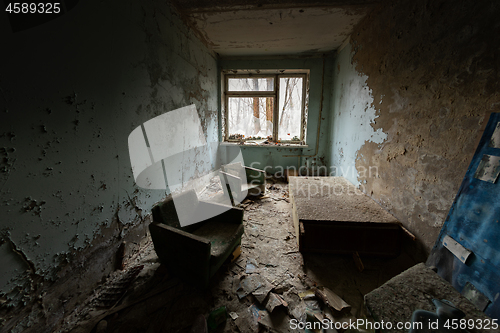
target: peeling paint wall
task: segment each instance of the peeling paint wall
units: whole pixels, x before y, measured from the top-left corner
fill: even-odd
[[[309,90],[308,113],[306,133],[306,140],[307,148],[281,147],[272,147],[240,146],[245,162],[249,166],[253,163],[254,167],[262,169],[267,167],[266,171],[270,173],[280,173],[288,167],[298,168],[302,167],[318,174],[318,169],[325,169],[326,164],[328,129],[328,109],[331,86],[331,75],[332,55],[326,54],[313,57],[296,58],[284,57],[264,58],[260,57],[238,58],[221,58],[219,64],[220,70],[241,69],[253,69],[257,70],[272,69],[284,69],[309,70]]]
[[[339,56],[340,70],[335,68],[334,96],[340,96],[341,101],[334,101],[333,113],[331,163],[355,162],[358,174],[354,177],[367,193],[396,216],[418,239],[414,254],[422,258],[427,256],[436,239],[471,159],[490,113],[500,111],[499,81],[500,3],[493,1],[416,1],[404,0],[387,3],[367,15],[355,29],[351,37],[352,54],[346,47]],[[357,96],[341,94],[352,81]],[[362,172],[371,166],[378,169],[377,177],[370,177]],[[350,139],[342,135],[343,124],[348,124]],[[364,133],[362,138],[352,138],[354,132]],[[345,76],[345,67],[351,74]]]
[[[382,143],[388,136],[380,129],[375,130],[372,126],[375,122],[377,112],[373,104],[372,90],[367,85],[367,76],[357,72],[352,61],[351,45],[349,44],[340,51],[334,62],[333,87],[331,99],[331,111],[330,123],[331,129],[329,138],[331,149],[329,157],[330,174],[344,177],[357,186],[361,185],[358,174],[363,172],[356,170],[356,156],[359,149],[367,142]],[[366,170],[367,173],[376,171],[374,169]]]
[[[43,25],[13,34],[7,24],[0,25],[3,59],[0,65],[0,175],[1,209],[0,240],[2,328],[13,328],[14,333],[29,328],[36,332],[50,331],[71,307],[113,269],[113,257],[120,243],[128,238],[138,242],[145,237],[151,206],[166,195],[165,191],[143,190],[134,185],[128,152],[127,139],[130,132],[144,122],[162,113],[195,103],[208,142],[218,142],[217,109],[217,58],[190,31],[166,2],[157,1],[142,3],[131,1],[83,1],[65,15]],[[207,172],[210,167],[200,161],[200,165],[184,175],[186,180]],[[22,312],[7,311],[25,304]]]

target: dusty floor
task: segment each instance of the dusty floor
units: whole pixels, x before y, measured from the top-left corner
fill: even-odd
[[[249,202],[245,205],[244,232],[241,247],[242,253],[234,262],[225,264],[212,280],[209,290],[200,290],[178,280],[173,272],[169,272],[159,263],[151,242],[129,261],[123,271],[117,271],[83,304],[65,319],[61,332],[188,332],[196,317],[201,314],[206,318],[213,311],[225,305],[228,316],[213,332],[304,332],[290,324],[293,318],[305,320],[307,316],[319,318],[329,317],[339,321],[366,317],[363,304],[363,295],[379,286],[392,277],[415,264],[405,253],[394,259],[361,258],[365,267],[362,272],[358,271],[352,256],[311,254],[303,255],[298,252],[291,214],[287,183],[274,183],[271,179],[267,186],[267,193],[263,198]],[[248,285],[256,281],[265,286],[257,290],[271,291],[287,304],[276,307],[271,314],[261,310],[259,322],[254,315],[264,307],[253,294],[260,298],[257,292],[244,296],[244,290],[238,289],[239,285]],[[317,287],[325,287],[333,291],[352,307],[339,313],[329,309],[316,297],[307,296],[307,291]],[[140,273],[135,277],[130,270],[141,265],[135,271]],[[133,282],[127,287],[127,279]],[[122,290],[126,293],[119,297]]]

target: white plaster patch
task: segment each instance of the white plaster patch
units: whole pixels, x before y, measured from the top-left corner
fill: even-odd
[[[344,166],[343,170],[349,165],[354,167],[357,159],[357,153],[362,146],[367,142],[381,143],[387,138],[387,134],[380,129],[374,130],[371,124],[375,123],[376,115],[376,110],[373,106],[374,99],[372,93],[366,82],[368,77],[357,72],[354,63],[352,63],[352,57],[351,46],[349,45],[341,51],[338,57],[334,69],[340,64],[340,72],[334,77],[333,108],[333,138],[332,161],[334,166]],[[338,175],[345,177],[354,184],[359,186],[358,176],[351,173],[347,173]]]

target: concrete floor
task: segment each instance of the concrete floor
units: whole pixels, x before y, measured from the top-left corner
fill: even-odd
[[[415,264],[405,253],[394,259],[380,258],[361,258],[365,268],[361,273],[357,268],[351,255],[302,254],[298,252],[291,214],[291,205],[289,201],[287,184],[281,183],[274,184],[269,181],[267,194],[261,199],[251,201],[246,205],[244,221],[245,233],[242,238],[241,255],[234,262],[224,265],[213,279],[208,290],[201,290],[176,279],[174,272],[169,272],[159,263],[151,242],[127,264],[126,270],[115,272],[86,302],[66,317],[65,324],[59,332],[188,332],[196,317],[201,314],[206,318],[210,312],[223,306],[237,319],[229,318],[213,332],[298,332],[290,328],[290,320],[302,310],[300,293],[321,286],[329,288],[351,305],[352,309],[335,315],[335,319],[340,321],[366,317],[363,302],[363,295],[376,288],[392,277]],[[245,273],[247,261],[254,259],[258,266],[257,274],[264,278],[271,286],[273,292],[281,296],[287,303],[288,307],[276,308],[270,316],[270,321],[258,324],[249,309],[258,302],[252,294],[239,300],[235,292],[241,278],[251,275]],[[97,309],[99,297],[108,286],[125,274],[127,270],[138,265],[145,266],[119,302],[111,309]]]

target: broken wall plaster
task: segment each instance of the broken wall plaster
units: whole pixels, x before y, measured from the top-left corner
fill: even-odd
[[[55,279],[51,281],[40,276],[30,282],[39,290],[38,295],[29,294],[30,288],[25,286],[26,281],[20,280],[20,285],[17,289],[24,292],[25,297],[23,301],[25,305],[19,312],[13,313],[13,311],[6,312],[5,303],[0,309],[0,313],[6,321],[2,328],[8,330],[12,328],[12,332],[39,332],[50,327],[55,327],[66,314],[72,310],[88,297],[86,290],[92,290],[101,282],[102,278],[112,272],[114,268],[115,254],[122,242],[126,241],[128,246],[125,259],[128,260],[143,243],[149,241],[146,236],[148,231],[147,227],[151,220],[151,215],[147,215],[142,223],[135,221],[124,238],[120,237],[120,222],[115,218],[110,226],[101,226],[99,236],[92,241],[91,246],[69,253],[63,253],[56,255],[59,263]],[[19,293],[13,297],[21,297]],[[29,309],[33,306],[33,310]]]
[[[4,98],[0,102],[0,109],[10,111],[3,114],[0,147],[6,147],[7,159],[1,160],[8,169],[8,178],[1,178],[2,208],[2,227],[11,231],[10,237],[33,264],[36,274],[42,276],[46,286],[68,280],[75,271],[82,270],[81,288],[73,288],[83,293],[110,271],[110,262],[116,242],[136,235],[135,230],[147,227],[150,207],[166,195],[166,191],[147,191],[137,188],[133,181],[127,146],[128,133],[139,124],[169,110],[195,103],[200,114],[208,141],[217,141],[216,58],[188,30],[164,2],[144,4],[146,17],[141,16],[140,4],[132,2],[99,4],[93,1],[73,8],[71,22],[64,18],[23,33],[23,41],[9,31],[5,46],[16,50],[9,55],[12,63],[27,63],[15,70],[0,64],[1,71],[9,85],[8,90],[0,84]],[[52,294],[54,312],[46,311],[47,323],[56,325],[64,313],[61,309],[76,306],[67,287],[62,284],[54,290],[45,290]],[[2,271],[21,284],[30,279],[20,271]],[[198,163],[192,174],[185,173],[186,180],[195,177],[211,166],[206,163]],[[68,301],[63,304],[58,300],[58,293],[67,293]],[[110,23],[109,16],[116,17],[116,8],[120,8],[119,18]],[[8,323],[13,323],[28,312],[21,312]],[[86,18],[92,16],[95,23],[90,27]],[[43,59],[30,60],[34,54],[41,54]],[[44,60],[48,67],[35,66]],[[153,24],[141,25],[143,18]],[[133,112],[143,105],[141,113]],[[118,211],[121,219],[114,218]]]
[[[332,103],[330,112],[333,116],[330,125],[331,129],[329,139],[332,148],[329,154],[329,165],[337,170],[336,176],[343,176],[357,186],[362,184],[355,166],[358,159],[357,153],[360,148],[368,142],[380,144],[388,137],[381,129],[374,129],[372,125],[376,123],[378,115],[374,103],[373,93],[367,83],[368,77],[356,71],[356,64],[352,60],[353,52],[348,44],[338,55],[332,68],[334,80],[331,99]]]
[[[388,209],[419,239],[419,246],[414,255],[425,258],[433,245],[455,195],[478,141],[484,121],[490,112],[498,111],[498,62],[491,57],[499,43],[500,26],[495,18],[500,12],[499,4],[493,3],[481,5],[465,1],[437,1],[427,5],[419,1],[393,1],[390,6],[383,6],[369,14],[357,27],[351,37],[353,53],[352,61],[356,63],[356,71],[367,77],[366,83],[373,92],[372,106],[376,109],[378,117],[372,125],[373,129],[382,131],[388,135],[382,144],[367,142],[357,150],[357,170],[371,166],[377,166],[380,178],[359,177],[367,192]]]

